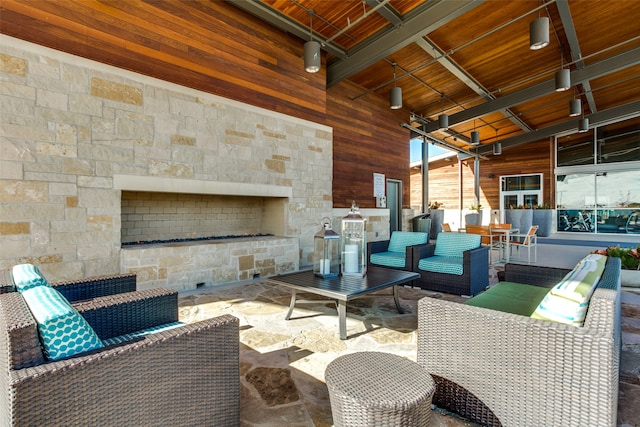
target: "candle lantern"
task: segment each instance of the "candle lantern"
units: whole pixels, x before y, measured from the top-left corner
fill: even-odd
[[[314,235],[314,275],[325,278],[330,277],[338,277],[340,270],[340,236],[331,228],[331,220],[326,217],[321,220],[322,228],[319,232]]]
[[[364,276],[366,273],[366,262],[367,258],[366,251],[366,230],[365,225],[366,219],[362,217],[354,201],[352,204],[351,210],[342,220],[342,257],[341,266],[343,275],[355,275]]]

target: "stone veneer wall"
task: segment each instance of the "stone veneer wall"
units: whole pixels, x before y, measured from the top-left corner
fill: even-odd
[[[220,182],[222,187],[287,189],[291,195],[285,205],[284,236],[299,238],[299,265],[310,265],[313,248],[313,234],[318,231],[320,218],[332,214],[332,131],[329,127],[258,108],[95,62],[5,36],[0,36],[0,123],[2,135],[0,150],[0,268],[8,268],[16,263],[29,262],[37,264],[51,281],[122,272],[121,259],[121,190],[138,191],[119,182],[151,177],[169,188],[162,191],[176,192],[183,180],[189,183],[188,188],[210,188],[209,183]]]

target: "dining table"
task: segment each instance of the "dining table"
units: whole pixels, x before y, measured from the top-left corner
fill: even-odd
[[[494,228],[490,227],[490,239],[492,243],[494,241],[493,237],[497,235],[499,246],[499,258],[498,262],[504,261],[504,263],[508,263],[510,259],[510,248],[511,236],[519,234],[520,230],[517,228]]]

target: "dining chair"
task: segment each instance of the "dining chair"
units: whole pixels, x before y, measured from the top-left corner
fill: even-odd
[[[505,235],[504,230],[511,230],[512,226],[510,223],[495,223],[489,225],[490,235],[490,250],[494,249],[498,249],[498,260],[503,259],[502,253],[505,248]],[[491,251],[490,253],[490,259],[491,257]]]
[[[512,234],[509,242],[510,246],[510,250],[515,246],[516,250],[518,254],[521,247],[526,247],[528,252],[528,263],[531,264],[531,249],[534,248],[534,263],[537,262],[537,237],[536,233],[538,229],[538,225],[531,226],[526,234]]]
[[[450,232],[452,231],[450,225],[448,223],[444,223],[443,222],[442,227],[443,232]]]

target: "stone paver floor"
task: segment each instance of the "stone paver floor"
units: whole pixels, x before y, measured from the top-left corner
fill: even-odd
[[[329,362],[343,354],[360,351],[382,351],[397,354],[415,361],[417,332],[417,301],[425,295],[457,300],[461,297],[409,288],[400,289],[400,298],[405,314],[397,314],[392,298],[385,297],[355,301],[348,306],[347,330],[350,339],[340,340],[338,336],[338,320],[334,305],[317,303],[296,307],[291,320],[284,320],[290,297],[290,291],[259,280],[220,288],[206,288],[180,295],[180,319],[189,322],[228,313],[240,318],[241,364],[241,426],[252,426],[332,426],[332,419],[328,393],[324,380],[324,371]],[[637,318],[627,318],[623,325],[623,357],[621,363],[621,377],[623,381],[620,388],[618,426],[640,426],[640,319],[640,295],[623,298],[623,311]],[[430,426],[474,426],[474,424],[436,409]]]

